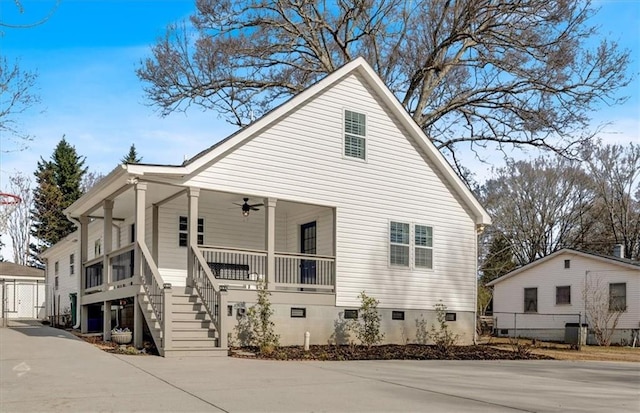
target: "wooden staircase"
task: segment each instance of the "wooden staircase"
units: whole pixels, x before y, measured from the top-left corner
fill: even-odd
[[[209,316],[194,289],[190,287],[172,287],[170,314],[167,318],[170,322],[170,334],[162,335],[162,330],[144,294],[140,296],[140,302],[146,320],[160,354],[165,357],[184,357],[203,356],[210,357],[227,355],[229,349],[219,347],[219,335],[212,320]],[[169,343],[165,343],[165,336],[169,337]]]

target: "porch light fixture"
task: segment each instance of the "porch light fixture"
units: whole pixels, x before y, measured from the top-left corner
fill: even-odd
[[[250,213],[250,209],[247,204],[246,209],[244,205],[243,204],[242,213],[243,217],[248,217]]]

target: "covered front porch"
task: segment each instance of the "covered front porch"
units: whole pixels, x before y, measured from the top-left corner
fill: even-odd
[[[326,300],[334,301],[335,285],[335,207],[314,205],[295,201],[186,187],[164,182],[154,182],[132,179],[87,209],[78,218],[83,266],[80,289],[80,306],[102,303],[104,313],[102,329],[107,340],[112,326],[107,310],[112,302],[126,298],[134,299],[134,344],[139,347],[142,342],[142,319],[146,320],[158,348],[171,349],[174,326],[176,291],[180,291],[180,300],[199,305],[210,323],[216,347],[226,347],[227,332],[234,326],[225,326],[222,311],[227,311],[226,302],[246,298],[260,281],[271,291],[326,296]],[[88,329],[87,311],[83,311],[81,327],[84,332]],[[91,225],[100,230],[88,230]]]

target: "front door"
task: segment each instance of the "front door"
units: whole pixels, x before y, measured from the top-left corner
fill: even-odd
[[[316,254],[316,222],[314,221],[301,225],[301,243],[300,252],[303,254]],[[301,260],[301,284],[316,284],[316,260]]]

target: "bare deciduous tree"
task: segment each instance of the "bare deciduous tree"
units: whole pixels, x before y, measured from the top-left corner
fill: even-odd
[[[10,192],[20,197],[21,201],[12,211],[7,222],[7,233],[11,239],[13,252],[13,261],[18,264],[23,265],[28,265],[30,237],[30,230],[32,221],[31,216],[31,209],[33,206],[33,194],[31,186],[31,179],[27,176],[19,172],[17,172],[9,178],[10,183],[9,188]]]
[[[29,134],[23,131],[19,122],[19,116],[26,111],[39,103],[39,97],[34,91],[36,83],[37,75],[32,72],[21,70],[17,63],[9,64],[6,58],[0,58],[0,94],[2,97],[0,100],[0,135],[2,135],[2,143],[0,149],[1,152],[7,152],[26,149],[28,142],[33,139]]]
[[[611,235],[607,246],[610,254],[612,244],[623,244],[625,257],[640,260],[640,145],[629,144],[629,146],[615,145],[607,145],[603,146],[589,145],[584,151],[587,168],[595,184],[598,204],[601,208],[601,214],[600,221],[605,228],[606,233]]]
[[[494,177],[486,182],[481,191],[481,197],[493,220],[493,230],[503,234],[509,244],[517,265],[524,265],[565,247],[579,248],[593,241],[590,229],[597,223],[592,213],[595,196],[589,176],[581,169],[579,164],[560,157],[549,159],[540,157],[530,162],[521,161],[509,163],[506,167],[498,169]]]
[[[583,298],[585,305],[586,316],[588,317],[589,328],[593,331],[597,343],[602,346],[609,346],[613,335],[618,324],[621,316],[626,310],[626,306],[619,305],[611,298],[608,284],[597,276],[587,279],[583,289]]]
[[[508,1],[504,0],[340,0],[336,2],[285,0],[270,1],[196,0],[197,12],[188,24],[171,26],[152,49],[153,56],[143,62],[136,74],[146,83],[145,91],[150,103],[160,108],[163,115],[182,110],[193,104],[218,111],[231,123],[243,126],[284,99],[299,92],[357,56],[363,56],[391,89],[431,140],[460,167],[455,153],[463,143],[475,151],[490,144],[500,147],[525,145],[548,149],[567,155],[575,155],[576,143],[591,139],[590,114],[600,103],[616,104],[625,100],[616,96],[618,89],[630,83],[626,73],[630,53],[605,39],[592,48],[598,32],[588,22],[595,12],[589,1],[575,0],[552,2],[545,0]]]

